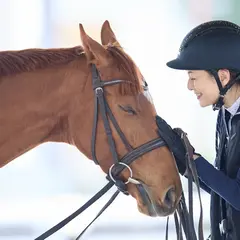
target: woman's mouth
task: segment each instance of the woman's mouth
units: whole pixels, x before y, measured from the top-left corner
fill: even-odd
[[[203,95],[200,93],[198,94],[196,94],[198,101],[201,97]]]

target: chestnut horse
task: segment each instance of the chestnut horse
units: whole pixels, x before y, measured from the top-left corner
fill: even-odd
[[[107,174],[114,161],[114,157],[121,160],[126,154],[143,145],[159,138],[155,121],[156,112],[149,94],[144,85],[144,80],[140,71],[132,60],[124,51],[117,40],[108,21],[104,21],[101,31],[101,44],[89,37],[80,23],[80,33],[83,47],[78,47],[59,49],[29,49],[18,51],[6,51],[0,52],[0,166],[2,167],[22,154],[46,142],[62,142],[76,146],[87,158],[97,160],[102,170]],[[139,211],[150,216],[165,216],[174,212],[181,197],[182,187],[173,155],[166,146],[158,146],[138,155],[129,165],[124,165],[119,177],[127,185],[127,192],[136,199]],[[104,85],[104,103],[116,121],[124,139],[111,121],[107,132],[105,126],[107,119],[103,120],[100,113],[96,116],[95,102],[96,98],[95,94],[97,89],[103,92],[100,84]],[[150,201],[144,201],[141,194],[135,184],[142,183]],[[98,86],[94,88],[92,80],[94,78],[100,81]],[[92,135],[93,125],[96,132],[95,136]],[[109,133],[113,137],[109,141]]]

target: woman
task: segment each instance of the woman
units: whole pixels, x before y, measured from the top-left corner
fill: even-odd
[[[213,110],[219,110],[217,121],[216,138],[216,155],[215,166],[212,165],[199,154],[193,154],[201,186],[204,190],[211,194],[211,240],[240,240],[240,137],[240,26],[227,21],[211,21],[199,25],[186,35],[180,47],[180,52],[177,58],[167,63],[167,66],[174,69],[186,70],[189,77],[187,87],[196,95],[201,107],[213,106]],[[186,169],[184,157],[176,159],[180,173],[183,175]],[[158,117],[156,123],[161,124]]]

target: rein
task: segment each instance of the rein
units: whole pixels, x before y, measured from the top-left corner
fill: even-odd
[[[188,202],[189,210],[188,210],[185,198],[184,193],[182,193],[182,197],[179,203],[177,210],[174,214],[175,226],[176,228],[177,240],[183,240],[182,229],[183,228],[185,234],[186,240],[204,240],[203,225],[203,213],[201,197],[200,192],[200,186],[197,173],[195,164],[191,157],[193,154],[192,150],[191,150],[189,141],[185,132],[181,131],[181,138],[186,150],[186,172],[188,180]],[[198,225],[198,234],[196,234],[194,225],[193,204],[193,180],[196,186],[199,200],[200,208],[200,213]],[[168,224],[169,216],[168,215],[166,230],[166,240],[169,238],[167,238]]]
[[[113,164],[110,168],[106,178],[107,178],[109,182],[87,202],[69,216],[35,239],[36,240],[44,240],[62,228],[84,211],[100,198],[115,185],[117,190],[99,212],[96,216],[78,236],[75,240],[78,240],[98,217],[105,211],[121,192],[128,195],[126,184],[130,182],[136,185],[144,202],[149,201],[148,195],[143,187],[141,182],[133,178],[132,171],[129,165],[135,160],[144,154],[149,152],[157,148],[167,145],[165,141],[160,138],[154,139],[134,149],[129,143],[120,128],[108,104],[104,95],[104,87],[107,86],[127,82],[124,80],[120,80],[102,81],[97,70],[95,65],[92,65],[92,83],[94,94],[94,115],[91,146],[92,156],[95,163],[99,165],[99,161],[97,160],[95,148],[96,144],[96,135],[97,131],[99,110],[101,115],[108,140],[108,144],[112,155]],[[187,167],[189,187],[189,207],[189,213],[186,205],[185,198],[183,194],[176,212],[174,214],[175,224],[176,226],[177,240],[183,240],[182,231],[182,227],[187,240],[197,240],[193,220],[193,215],[192,180],[194,180],[197,186],[199,198],[201,203],[199,184],[195,167],[192,160],[190,159],[188,151],[186,151]],[[119,159],[116,149],[109,120],[111,121],[125,146],[128,152],[122,159]],[[125,182],[119,178],[119,174],[126,168],[130,171],[130,177]],[[198,237],[199,240],[203,240],[202,225],[202,205],[201,207],[201,212],[199,222]],[[185,145],[186,149],[189,149],[186,135],[182,134],[182,139]],[[169,217],[167,218],[166,235],[166,240],[168,239],[168,227]],[[147,85],[145,81],[144,89],[147,89]]]

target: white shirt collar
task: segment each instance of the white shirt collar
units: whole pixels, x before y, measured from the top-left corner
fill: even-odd
[[[232,104],[233,105],[228,108],[225,108],[233,117],[237,112],[240,106],[240,97]]]

